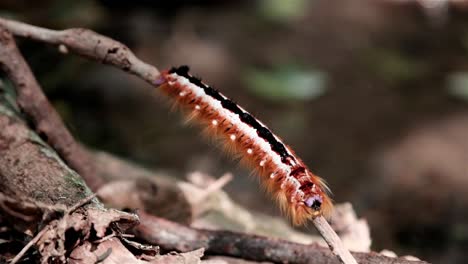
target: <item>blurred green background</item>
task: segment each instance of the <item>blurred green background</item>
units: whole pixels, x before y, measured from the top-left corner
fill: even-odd
[[[369,220],[374,250],[389,249],[400,255],[414,255],[436,263],[463,263],[468,256],[468,220],[468,52],[468,5],[463,1],[440,1],[439,5],[424,5],[425,1],[368,0],[356,1],[325,0],[187,1],[114,0],[50,1],[2,0],[0,4],[0,15],[50,28],[87,27],[125,43],[142,59],[162,69],[181,64],[190,65],[193,73],[220,90],[257,116],[296,150],[312,170],[327,180],[337,202],[351,201],[360,216]],[[182,178],[190,171],[199,170],[217,176],[231,170],[236,177],[226,188],[235,200],[248,207],[272,215],[279,214],[272,201],[259,191],[257,183],[248,176],[250,172],[238,167],[235,161],[220,154],[219,149],[200,137],[197,127],[184,127],[180,114],[168,111],[167,100],[141,80],[112,68],[72,56],[60,55],[54,47],[19,39],[19,45],[49,97],[77,138],[93,148],[106,150],[149,167],[168,170]]]

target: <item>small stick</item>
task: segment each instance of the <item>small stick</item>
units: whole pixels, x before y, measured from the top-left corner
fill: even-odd
[[[4,27],[14,35],[58,46],[62,46],[61,50],[66,50],[95,61],[114,66],[139,77],[154,86],[155,81],[161,76],[157,68],[144,62],[135,56],[131,50],[123,44],[117,41],[87,29],[81,28],[74,28],[63,30],[53,30],[39,27],[16,21],[3,18],[0,17],[0,25]]]
[[[323,216],[318,216],[312,220],[315,226],[321,235],[328,245],[334,255],[344,264],[357,264],[357,262],[346,247],[344,245],[339,237],[336,233],[331,227]]]
[[[116,237],[116,235],[114,231],[112,231],[112,233],[102,238],[92,242],[97,243],[101,243],[110,239],[114,237]]]
[[[212,183],[208,185],[202,194],[197,200],[195,203],[200,203],[204,201],[209,196],[213,193],[219,190],[220,190],[228,183],[232,180],[233,176],[231,173],[226,173]]]
[[[47,225],[24,247],[23,248],[12,260],[10,263],[10,264],[14,264],[18,262],[31,247],[38,242],[38,241],[42,236],[49,228],[49,225]]]

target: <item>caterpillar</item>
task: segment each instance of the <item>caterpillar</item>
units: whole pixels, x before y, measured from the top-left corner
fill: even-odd
[[[190,74],[188,66],[179,66],[162,72],[160,77],[155,84],[166,94],[173,99],[175,104],[182,107],[188,115],[188,118],[196,121],[206,127],[207,133],[211,136],[221,139],[228,151],[240,156],[242,162],[247,164],[260,178],[261,183],[276,199],[281,209],[291,220],[294,225],[302,225],[308,220],[321,215],[329,217],[333,207],[332,202],[328,195],[329,189],[321,178],[313,174],[286,144],[261,122],[241,107],[215,89],[209,86]]]

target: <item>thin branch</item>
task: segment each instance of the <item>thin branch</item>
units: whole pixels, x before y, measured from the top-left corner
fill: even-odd
[[[142,61],[135,56],[128,47],[121,43],[105,36],[96,33],[90,30],[81,28],[73,28],[60,31],[47,29],[11,20],[0,18],[0,24],[7,29],[14,35],[60,46],[61,45],[65,46],[67,50],[88,58],[105,64],[109,64],[131,73],[141,78],[152,85],[155,85],[156,80],[161,76],[157,68]]]
[[[205,248],[206,254],[230,256],[257,261],[268,261],[278,263],[305,263],[326,264],[339,263],[339,260],[333,256],[329,249],[314,245],[307,245],[295,243],[279,239],[265,237],[261,236],[225,231],[205,230],[192,228],[149,215],[141,211],[139,213],[140,224],[134,228],[134,232],[139,238],[144,240],[149,243],[158,245],[166,250],[175,250],[184,252],[200,248]],[[360,264],[377,263],[384,264],[423,264],[428,262],[420,261],[410,261],[399,258],[391,258],[375,253],[353,253],[353,256],[357,259]]]
[[[45,232],[48,231],[50,226],[48,225],[47,225],[30,241],[28,243],[11,261],[10,264],[14,264],[18,262],[31,247],[36,244]]]
[[[336,233],[331,227],[323,216],[320,216],[313,219],[313,223],[326,242],[329,247],[334,255],[337,256],[340,261],[345,264],[358,264],[354,258],[349,251],[344,245],[339,237]]]
[[[212,194],[217,191],[221,189],[228,183],[232,180],[233,176],[231,173],[226,173],[208,185],[200,197],[199,196],[195,202],[197,204],[205,202],[206,199]]]

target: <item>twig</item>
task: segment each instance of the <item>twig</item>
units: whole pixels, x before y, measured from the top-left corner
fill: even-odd
[[[102,238],[92,242],[97,243],[101,243],[105,241],[110,239],[111,238],[116,237],[116,233],[113,231],[112,233]]]
[[[28,243],[12,260],[9,264],[13,264],[17,263],[32,246],[37,243],[44,233],[49,230],[49,225],[47,225],[30,241]]]
[[[226,173],[208,185],[200,197],[199,196],[195,202],[196,204],[201,203],[205,201],[207,197],[208,197],[213,193],[221,189],[228,183],[232,180],[233,176],[231,173]]]
[[[344,245],[339,237],[326,220],[322,215],[313,219],[313,223],[328,245],[334,255],[337,256],[340,261],[345,264],[358,264],[354,258],[349,251]]]
[[[47,29],[7,19],[0,18],[0,24],[15,35],[59,46],[65,46],[67,50],[88,58],[105,64],[109,64],[138,76],[152,85],[155,85],[155,81],[161,76],[157,68],[142,61],[133,54],[128,47],[119,42],[105,36],[96,33],[90,30],[81,28],[73,28],[60,31]]]
[[[140,224],[134,228],[136,236],[151,244],[156,244],[166,250],[175,250],[184,252],[194,250],[198,248],[204,248],[208,254],[230,256],[257,261],[266,261],[278,263],[306,263],[325,264],[339,263],[339,260],[333,256],[329,249],[317,246],[300,244],[278,239],[254,235],[225,231],[207,230],[192,228],[149,215],[142,211],[139,211]],[[360,264],[376,263],[385,264],[423,264],[428,262],[420,261],[410,261],[399,258],[391,258],[375,253],[353,253],[353,256],[357,259]]]

